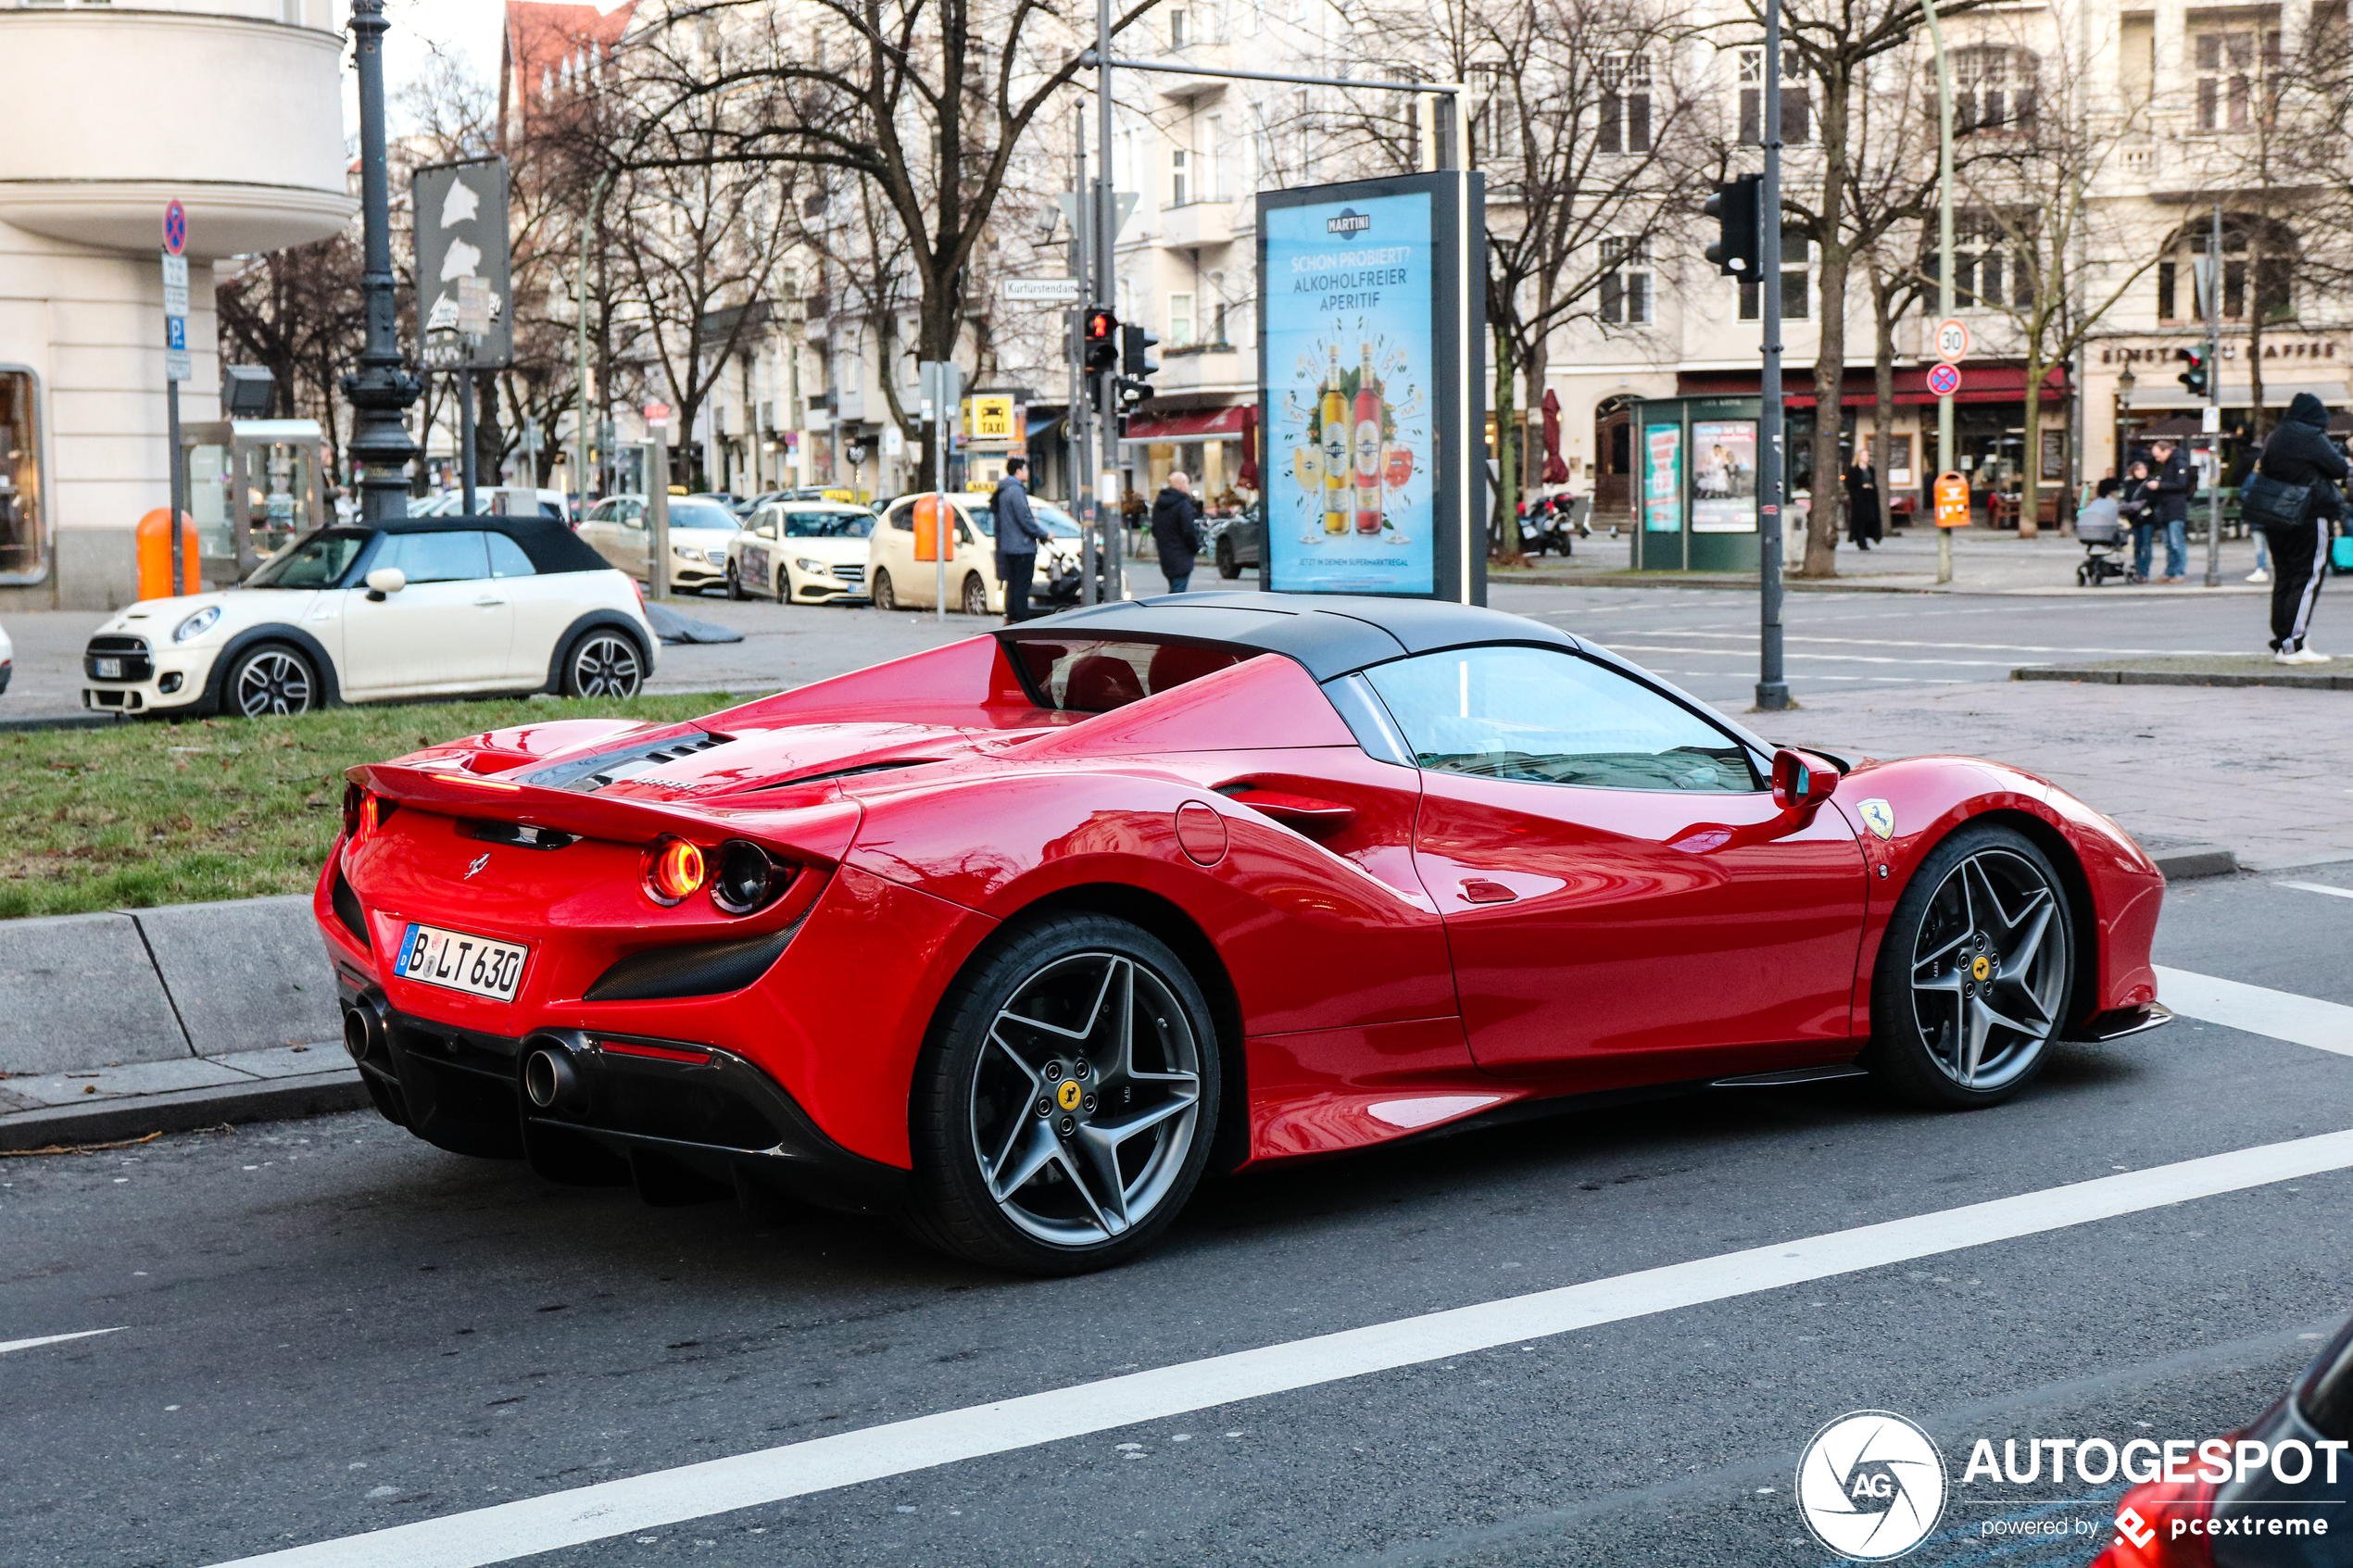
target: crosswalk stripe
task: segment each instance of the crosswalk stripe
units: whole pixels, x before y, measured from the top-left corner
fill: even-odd
[[[2159,965],[2157,972],[2160,1001],[2178,1014],[2341,1055],[2353,1056],[2353,1007]]]
[[[47,1345],[121,1332],[121,1327],[83,1331],[0,1342],[0,1354],[6,1354]]]

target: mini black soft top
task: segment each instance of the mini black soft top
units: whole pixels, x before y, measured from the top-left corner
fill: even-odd
[[[610,564],[560,520],[544,517],[488,515],[403,518],[371,523],[359,521],[321,532],[409,534],[459,532],[497,532],[513,539],[531,561],[535,571],[542,574],[613,570]]]

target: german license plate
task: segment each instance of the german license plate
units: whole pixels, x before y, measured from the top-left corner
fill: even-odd
[[[108,679],[120,679],[123,673],[123,661],[119,658],[99,658],[94,660],[95,671],[98,678]]]
[[[503,1001],[513,1000],[529,950],[526,946],[500,942],[471,934],[411,922],[407,927],[395,965],[396,976]]]

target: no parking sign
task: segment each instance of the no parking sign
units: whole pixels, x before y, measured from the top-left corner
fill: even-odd
[[[1926,378],[1929,391],[1941,397],[1953,395],[1960,389],[1962,373],[1957,365],[1943,361],[1931,368]]]

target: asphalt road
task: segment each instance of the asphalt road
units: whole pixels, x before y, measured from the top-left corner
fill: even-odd
[[[2353,1127],[2353,1057],[2188,1020],[2108,1047],[2067,1047],[2022,1099],[1987,1113],[1939,1117],[1887,1109],[1857,1084],[1718,1093],[1524,1124],[1230,1181],[1203,1195],[1159,1254],[1121,1272],[1065,1282],[1016,1281],[937,1260],[876,1224],[822,1214],[645,1209],[625,1193],[550,1188],[517,1166],[440,1154],[366,1114],[187,1135],[104,1155],[0,1160],[0,1341],[120,1327],[120,1333],[0,1353],[0,1559],[21,1565],[208,1564],[1145,1370],[1753,1248],[2092,1181]],[[1906,1413],[1943,1445],[1957,1490],[1919,1563],[2083,1563],[2102,1545],[2119,1486],[1959,1485],[1976,1437],[2207,1437],[2256,1414],[2353,1305],[2353,1172],[2335,1169],[1778,1286],[1719,1289],[1692,1304],[1025,1447],[1017,1430],[981,1456],[540,1552],[546,1563],[910,1564],[1828,1564],[1789,1500],[1798,1451],[1823,1422],[1858,1408]],[[2176,888],[2159,939],[2164,964],[2353,1006],[2353,900],[2250,877]],[[1985,1519],[2082,1521],[2088,1534],[2030,1543],[1982,1534]],[[2295,880],[2353,889],[2353,868],[2295,872]],[[345,1562],[413,1562],[360,1540]]]
[[[1861,593],[1786,595],[1783,610],[1785,677],[1801,704],[1809,692],[2004,681],[2020,666],[2078,664],[2132,657],[2260,653],[2267,646],[2268,600],[2254,595],[2204,595],[2187,589],[2162,596],[2036,597]],[[1500,586],[1490,596],[1492,607],[1532,617],[1596,640],[1712,702],[1752,698],[1758,675],[1758,598],[1755,591],[1531,587]]]

